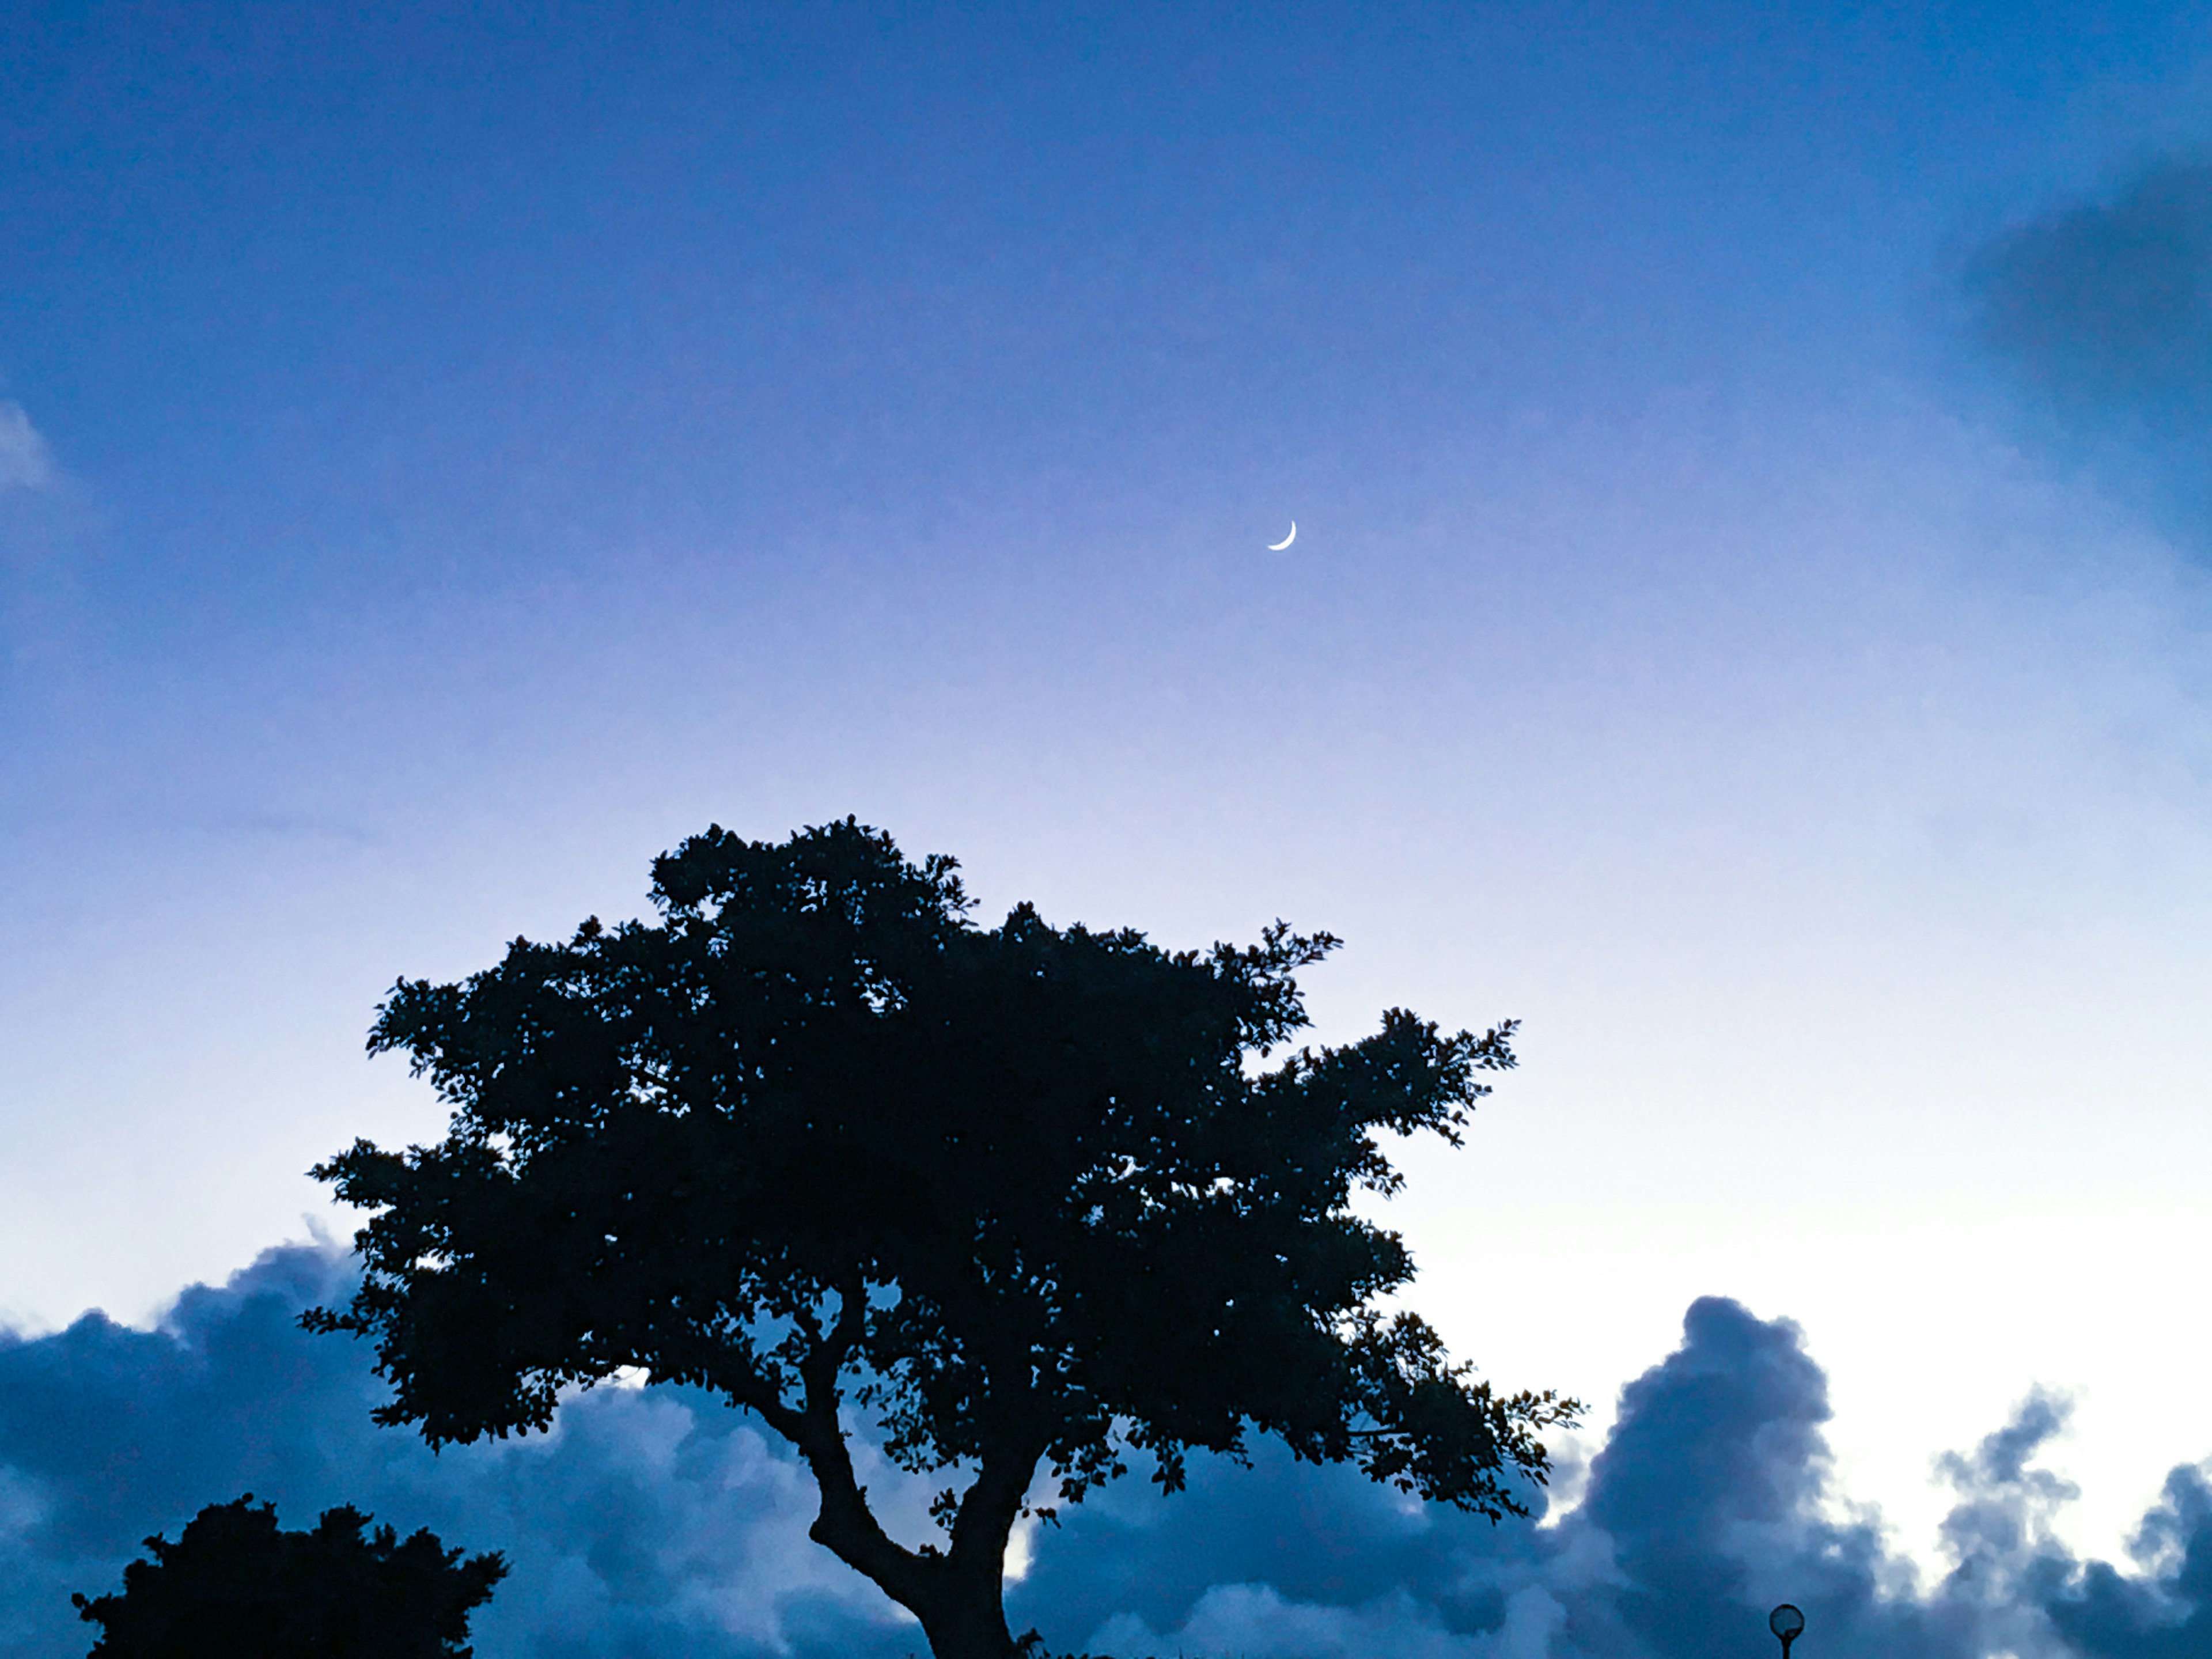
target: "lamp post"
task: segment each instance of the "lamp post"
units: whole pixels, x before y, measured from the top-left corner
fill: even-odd
[[[1775,1607],[1769,1615],[1769,1627],[1780,1642],[1784,1659],[1789,1659],[1792,1643],[1802,1632],[1805,1624],[1804,1615],[1796,1606],[1785,1603]]]

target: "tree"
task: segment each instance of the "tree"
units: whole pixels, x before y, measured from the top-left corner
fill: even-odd
[[[1271,927],[1256,946],[1168,953],[1135,933],[1052,928],[1025,904],[989,931],[975,926],[951,859],[907,862],[888,836],[846,820],[768,845],[711,829],[653,865],[657,924],[586,921],[566,945],[514,940],[498,966],[453,986],[401,980],[379,1012],[371,1050],[404,1050],[454,1111],[445,1140],[398,1154],[361,1141],[314,1172],[374,1216],[356,1237],[366,1273],[349,1308],[311,1311],[310,1328],[372,1335],[395,1396],[380,1416],[442,1443],[545,1426],[562,1390],[629,1368],[718,1391],[794,1445],[820,1488],[811,1535],[919,1617],[937,1659],[1005,1659],[1002,1559],[1040,1468],[1071,1504],[1144,1454],[1165,1492],[1180,1487],[1189,1449],[1241,1455],[1250,1431],[1279,1436],[1301,1459],[1356,1462],[1377,1480],[1491,1516],[1525,1512],[1516,1484],[1546,1478],[1540,1431],[1580,1410],[1550,1393],[1500,1396],[1449,1362],[1430,1326],[1375,1305],[1413,1275],[1402,1241],[1351,1212],[1355,1188],[1388,1194],[1401,1184],[1376,1135],[1432,1131],[1455,1144],[1486,1073],[1510,1066],[1512,1024],[1452,1036],[1399,1009],[1366,1041],[1257,1065],[1307,1024],[1295,976],[1337,943]],[[951,1478],[934,1507],[943,1539],[908,1548],[885,1533],[856,1480],[846,1441],[849,1413],[870,1413],[901,1467]]]
[[[370,1517],[347,1505],[326,1510],[312,1532],[280,1532],[273,1504],[253,1507],[250,1492],[230,1504],[209,1505],[185,1526],[176,1543],[157,1535],[144,1540],[152,1559],[126,1565],[122,1595],[72,1597],[83,1620],[103,1626],[89,1659],[470,1659],[466,1627],[471,1612],[489,1599],[507,1567],[496,1553],[465,1560],[424,1529],[399,1542],[390,1525],[364,1536]]]

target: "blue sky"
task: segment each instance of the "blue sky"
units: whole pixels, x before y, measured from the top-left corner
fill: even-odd
[[[1416,8],[272,8],[15,7],[0,75],[0,1314],[34,1340],[95,1306],[132,1322],[336,1217],[303,1170],[351,1139],[434,1133],[434,1103],[361,1041],[393,978],[466,973],[512,937],[639,908],[648,858],[713,820],[764,838],[848,812],[963,860],[981,897],[1197,945],[1285,917],[1349,941],[1312,987],[1327,1038],[1401,1000],[1449,1023],[1525,1019],[1524,1062],[1452,1158],[1421,1161],[1397,1211],[1424,1267],[1416,1299],[1488,1374],[1606,1401],[1668,1351],[1698,1296],[1798,1320],[1832,1391],[1838,1494],[1881,1507],[1905,1556],[1938,1565],[1954,1498],[1930,1462],[1998,1429],[2033,1386],[2074,1393],[2071,1429],[2042,1454],[2082,1492],[2056,1522],[2075,1552],[2114,1557],[2175,1466],[2212,1454],[2212,1409],[2173,1382],[2212,1361],[2184,1287],[2203,1253],[2212,776],[2205,475],[2212,235],[2202,177],[2212,28],[2184,7],[1521,6]]]

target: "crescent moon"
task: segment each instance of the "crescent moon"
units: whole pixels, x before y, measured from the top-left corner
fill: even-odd
[[[1295,539],[1297,530],[1294,520],[1291,526],[1290,533],[1279,543],[1268,544],[1268,550],[1283,550],[1288,548]]]

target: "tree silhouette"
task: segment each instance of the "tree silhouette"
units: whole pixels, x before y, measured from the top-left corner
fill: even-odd
[[[371,1049],[406,1051],[454,1111],[445,1140],[398,1154],[361,1141],[314,1172],[374,1216],[356,1239],[367,1271],[349,1308],[310,1311],[309,1328],[372,1335],[396,1395],[380,1420],[416,1424],[433,1444],[545,1426],[562,1389],[629,1368],[720,1391],[793,1444],[820,1487],[813,1536],[919,1617],[937,1659],[1006,1659],[1003,1556],[1041,1467],[1061,1502],[1076,1502],[1141,1452],[1165,1491],[1180,1487],[1189,1448],[1241,1455],[1249,1431],[1278,1435],[1303,1459],[1355,1462],[1379,1481],[1498,1517],[1547,1469],[1538,1432],[1580,1410],[1551,1394],[1497,1395],[1449,1361],[1427,1324],[1374,1306],[1413,1274],[1401,1240],[1351,1212],[1354,1188],[1388,1194],[1401,1184],[1376,1133],[1457,1135],[1488,1072],[1510,1066],[1511,1024],[1452,1036],[1399,1009],[1366,1041],[1256,1064],[1307,1024],[1295,976],[1337,943],[1273,927],[1255,946],[1170,954],[1131,931],[1054,930],[1024,904],[989,931],[975,926],[951,859],[907,862],[888,836],[847,820],[769,845],[711,829],[653,865],[658,924],[586,921],[566,945],[514,940],[500,965],[454,986],[402,980],[381,1008]],[[934,1508],[942,1538],[909,1548],[884,1532],[856,1479],[841,1412],[872,1413],[898,1465],[951,1478]]]
[[[174,1544],[158,1535],[144,1540],[152,1559],[127,1565],[121,1595],[72,1597],[83,1620],[103,1626],[90,1659],[468,1659],[467,1627],[471,1612],[489,1599],[507,1567],[496,1553],[465,1560],[424,1529],[399,1542],[390,1525],[363,1535],[371,1518],[348,1505],[326,1510],[312,1532],[280,1532],[273,1504],[253,1507],[250,1492],[230,1504],[208,1506],[186,1524]]]

